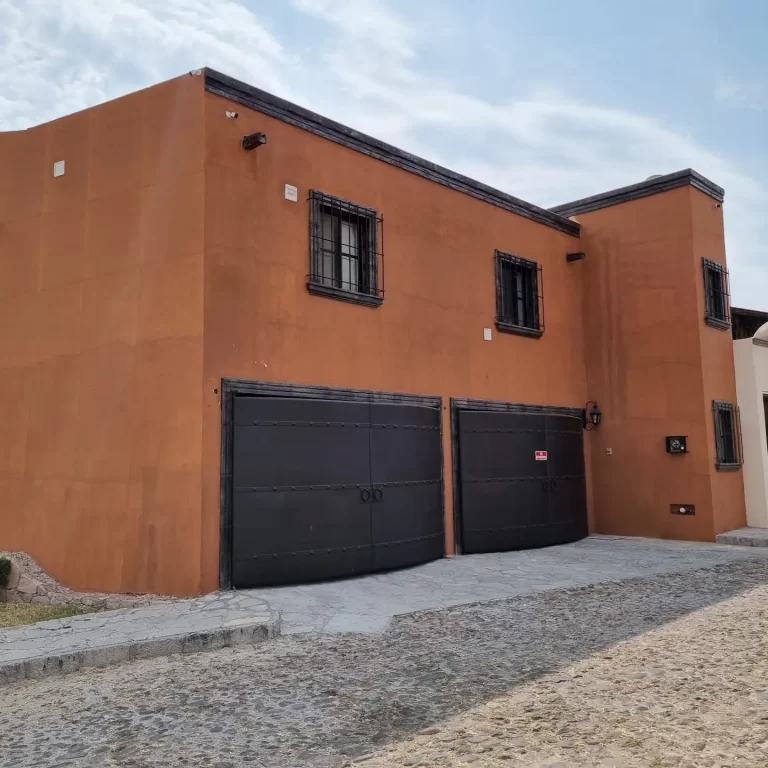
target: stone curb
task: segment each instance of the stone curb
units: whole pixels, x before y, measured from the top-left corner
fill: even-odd
[[[758,529],[739,529],[716,535],[717,544],[751,547],[768,548],[768,530]]]
[[[261,619],[248,624],[240,624],[236,627],[219,627],[208,630],[166,636],[113,645],[95,647],[80,651],[66,652],[0,664],[0,685],[8,683],[54,675],[66,674],[90,667],[101,667],[131,661],[177,654],[188,654],[248,644],[256,644],[280,636],[280,615],[276,613],[267,620]]]

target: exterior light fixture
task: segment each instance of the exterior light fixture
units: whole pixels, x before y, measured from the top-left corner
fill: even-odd
[[[566,256],[566,261],[570,263],[571,262],[579,261],[584,259],[586,255],[584,252],[577,252],[573,253],[568,253]]]
[[[242,140],[242,145],[243,149],[249,151],[257,148],[267,142],[267,136],[263,133],[260,132],[244,136]]]
[[[687,446],[687,436],[665,436],[667,453],[674,454],[683,454],[688,453]]]
[[[582,412],[583,426],[586,431],[591,431],[597,428],[601,421],[602,413],[597,402],[589,401],[586,405]],[[591,409],[588,407],[591,405]]]

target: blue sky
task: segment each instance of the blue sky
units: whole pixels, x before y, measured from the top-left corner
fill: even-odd
[[[768,3],[763,0],[644,0],[643,4],[600,0],[522,2],[505,0],[166,0],[0,0],[0,130],[22,129],[202,66],[209,65],[544,207],[691,166],[726,188],[725,217],[734,304],[768,310]]]

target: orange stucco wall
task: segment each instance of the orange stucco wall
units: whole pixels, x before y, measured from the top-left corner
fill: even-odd
[[[595,529],[602,533],[711,541],[717,531],[746,524],[741,473],[716,472],[712,399],[736,401],[730,333],[707,327],[704,322],[704,293],[701,259],[704,255],[724,263],[722,212],[711,198],[690,186],[580,215],[582,248],[587,252],[585,318],[589,395],[599,400],[604,412],[603,423],[591,440]],[[689,454],[680,456],[666,454],[665,435],[688,435]],[[670,504],[695,504],[696,516],[671,515]]]
[[[704,393],[704,420],[707,432],[708,460],[712,501],[712,522],[714,535],[746,525],[746,507],[742,472],[719,472],[715,470],[716,450],[714,419],[712,412],[712,400],[721,400],[737,404],[732,332],[713,329],[701,321],[699,326],[700,336],[701,363]],[[722,264],[727,264],[724,238],[723,209],[708,196],[693,188],[689,188],[693,243],[693,256],[695,279],[702,285],[702,258],[707,258]],[[698,315],[701,320],[705,314],[705,293],[700,289],[697,293],[698,303]]]
[[[205,560],[204,584],[211,589],[217,585],[221,415],[216,389],[224,377],[440,395],[448,409],[451,396],[582,407],[587,397],[584,363],[584,335],[581,327],[583,263],[566,264],[565,253],[578,248],[578,239],[434,183],[300,129],[208,94],[206,98],[206,219],[203,490]],[[306,283],[309,264],[309,189],[315,189],[377,209],[383,217],[386,293],[383,305],[375,309],[308,294]],[[494,251],[499,247],[543,264],[546,331],[540,340],[498,333],[496,327]],[[452,516],[449,411],[444,412],[446,514]],[[265,131],[269,143],[255,151],[243,152],[238,145],[243,134]],[[298,203],[285,200],[284,184],[298,186]],[[483,341],[483,327],[493,327],[493,341]],[[227,120],[225,111],[238,109],[239,120]],[[446,528],[451,548],[453,525],[449,519]]]
[[[688,187],[581,215],[582,238],[575,238],[205,92],[203,78],[190,75],[25,132],[0,134],[0,548],[25,550],[72,588],[193,594],[219,587],[221,379],[225,377],[438,395],[444,402],[446,530],[451,551],[453,524],[449,399],[461,397],[580,407],[589,399],[599,400],[605,417],[599,430],[586,434],[590,526],[600,532],[711,540],[715,532],[745,524],[741,473],[715,472],[711,399],[736,400],[730,334],[705,327],[701,256],[724,260],[722,217],[711,198]],[[384,218],[385,300],[377,309],[308,294],[310,188],[376,208]],[[496,331],[494,253],[497,247],[534,260],[543,266],[546,331],[540,340]],[[691,453],[680,458],[665,454],[666,434],[688,434]],[[258,131],[266,132],[269,143],[250,153],[240,149],[242,135]],[[670,503],[696,503],[696,517],[672,516]],[[298,203],[285,200],[284,184],[298,187]],[[66,176],[53,178],[53,162],[66,160]],[[585,250],[587,259],[567,264],[565,253]],[[483,341],[483,328],[493,328],[493,341]]]
[[[0,135],[0,549],[26,550],[69,587],[115,591],[195,592],[200,590],[201,381],[203,353],[203,158],[202,79],[188,76],[26,131]],[[66,175],[53,178],[53,162],[66,161]]]

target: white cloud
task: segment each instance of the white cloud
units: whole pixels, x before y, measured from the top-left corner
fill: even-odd
[[[300,47],[292,37],[280,39],[268,26],[269,13],[256,15],[243,0],[35,0],[0,0],[0,129],[20,128],[50,119],[207,64],[315,110],[544,207],[690,166],[726,188],[726,224],[735,303],[765,307],[768,293],[768,189],[721,154],[700,144],[684,131],[633,111],[587,103],[553,88],[534,90],[521,99],[491,100],[467,94],[445,79],[425,75],[420,53],[435,27],[396,15],[381,0],[291,0],[292,24],[311,27],[313,48]],[[752,105],[765,94],[754,87],[721,81],[718,98]]]
[[[292,0],[293,6],[305,13],[335,26],[343,36],[345,45],[352,45],[347,50],[351,57],[357,58],[362,51],[365,55],[358,60],[358,64],[364,64],[374,49],[406,60],[415,56],[413,45],[418,36],[416,30],[402,19],[389,11],[376,0]]]
[[[717,153],[701,145],[690,136],[647,115],[582,102],[551,88],[540,89],[521,100],[494,103],[462,93],[448,83],[418,74],[417,31],[405,32],[403,20],[386,10],[379,0],[358,0],[354,5],[359,12],[355,23],[349,23],[348,2],[331,3],[326,0],[293,0],[294,6],[334,26],[336,37],[327,40],[325,58],[329,70],[346,89],[344,103],[330,102],[337,118],[428,158],[542,206],[550,206],[642,180],[653,174],[666,173],[691,167],[727,189],[725,211],[729,264],[732,270],[735,301],[758,307],[768,294],[768,189]],[[439,137],[447,131],[458,138],[447,152]]]
[[[768,91],[763,81],[745,81],[726,78],[721,78],[716,82],[715,97],[716,102],[725,106],[761,110],[765,109],[768,105]]]
[[[250,10],[234,0],[67,0],[0,0],[0,70],[3,74],[0,89],[0,130],[18,129],[67,114],[198,67],[210,65],[292,98],[284,73],[290,73],[296,62]]]

